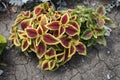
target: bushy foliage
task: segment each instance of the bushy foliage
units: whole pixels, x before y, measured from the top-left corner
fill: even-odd
[[[5,37],[1,35],[0,36],[0,56],[2,54],[3,50],[7,45],[7,41]]]
[[[104,26],[107,21],[111,21],[110,20],[109,18],[105,16],[105,11],[103,6],[99,7],[96,11],[90,8],[87,8],[80,6],[78,8],[71,10],[73,9],[70,9],[62,11],[55,11],[52,7],[48,2],[46,2],[35,7],[33,11],[32,12],[28,11],[24,11],[19,14],[12,27],[10,31],[10,38],[9,38],[15,46],[17,46],[21,47],[22,51],[25,52],[34,52],[38,58],[41,69],[46,70],[54,70],[58,68],[60,66],[64,64],[72,58],[72,57],[76,52],[80,54],[85,56],[86,54],[86,45],[93,45],[93,43],[97,43],[96,42],[100,44],[106,45],[106,41],[104,36],[106,31],[105,30]]]

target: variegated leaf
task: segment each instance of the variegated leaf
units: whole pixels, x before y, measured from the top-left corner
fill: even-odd
[[[36,6],[38,7],[35,7],[33,13],[35,13],[33,14],[37,16],[42,13],[42,8],[40,6]]]
[[[47,31],[48,30],[46,26],[44,26],[48,24],[48,20],[46,16],[47,15],[42,15],[41,19],[40,24],[43,29],[43,31]]]
[[[69,48],[71,43],[71,39],[67,37],[61,37],[60,39],[62,46],[66,47],[64,48]]]
[[[76,47],[72,45],[71,44],[69,51],[69,55],[70,57],[74,55],[76,51]]]
[[[22,43],[21,47],[23,52],[28,49],[29,45],[29,44],[28,40],[24,40],[26,39],[22,40]]]
[[[106,13],[104,6],[99,6],[96,11],[97,13],[101,15],[105,15]]]
[[[57,62],[62,62],[64,59],[64,53],[60,53],[56,55],[57,59]]]
[[[99,38],[98,36],[96,40],[98,44],[102,44],[102,45],[106,46],[107,44],[106,40],[104,36],[99,36]]]
[[[48,62],[49,66],[49,70],[53,70],[55,66],[55,61],[52,61],[52,60]]]
[[[60,26],[59,21],[52,21],[52,22],[47,24],[47,27],[51,30],[58,30]]]
[[[78,54],[82,55],[86,55],[86,47],[82,42],[78,42],[78,44],[77,42],[75,46],[78,53]]]
[[[39,36],[35,39],[36,45],[37,47],[41,41],[41,36]]]
[[[14,41],[14,45],[16,46],[20,46],[21,44],[18,38],[15,38]]]
[[[70,25],[68,25],[66,29],[66,33],[71,36],[73,36],[77,34],[78,34],[78,29],[74,28],[74,26]]]
[[[48,59],[50,59],[56,56],[56,52],[54,48],[50,48],[46,51],[45,55],[45,58]]]
[[[36,54],[39,59],[41,59],[45,53],[46,52],[46,48],[47,48],[45,43],[41,43],[43,42],[39,43],[39,44],[36,48]]]
[[[26,31],[28,37],[31,38],[36,38],[37,36],[37,30],[33,28],[28,28],[24,31]]]
[[[42,61],[41,65],[41,69],[44,70],[49,70],[49,66],[48,62],[50,61],[47,60],[43,60],[45,61]]]
[[[61,18],[60,22],[62,23],[60,24],[67,24],[69,21],[69,17],[68,13],[65,13]]]
[[[26,19],[21,22],[21,27],[23,30],[29,26],[31,25],[31,19]]]
[[[93,37],[93,32],[88,29],[86,30],[85,30],[81,36],[82,39],[87,40],[91,39],[92,35]]]
[[[54,45],[59,43],[58,39],[54,36],[48,33],[43,35],[43,40],[46,44],[50,45]]]
[[[105,35],[105,31],[106,32],[104,28],[97,28],[94,30],[94,34],[98,35],[96,36],[101,36]]]

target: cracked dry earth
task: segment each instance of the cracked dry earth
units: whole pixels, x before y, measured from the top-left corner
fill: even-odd
[[[57,70],[53,72],[49,71],[43,71],[38,69],[38,61],[35,55],[31,53],[28,57],[21,53],[19,49],[18,48],[6,49],[5,48],[4,54],[2,57],[3,62],[7,64],[8,65],[4,67],[0,67],[0,69],[4,70],[4,73],[0,76],[0,80],[120,80],[120,10],[116,9],[114,9],[111,14],[110,12],[108,15],[114,21],[117,26],[117,28],[112,31],[111,36],[107,37],[107,40],[108,44],[106,47],[102,46],[98,46],[92,47],[88,49],[88,53],[87,57],[85,57],[77,55],[73,56],[73,57],[69,62],[62,66]],[[5,19],[0,21],[0,34],[4,35],[8,40],[9,35],[9,31],[18,13],[10,15],[10,18],[5,16],[6,17]]]

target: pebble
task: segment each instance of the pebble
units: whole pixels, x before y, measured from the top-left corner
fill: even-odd
[[[2,75],[4,71],[0,69],[0,75]]]

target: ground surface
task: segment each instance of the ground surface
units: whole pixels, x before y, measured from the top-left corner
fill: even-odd
[[[84,57],[82,56],[76,55],[67,63],[54,72],[46,71],[42,71],[38,69],[37,64],[38,66],[38,61],[34,55],[32,54],[28,57],[22,54],[18,48],[6,49],[4,52],[3,58],[2,58],[4,63],[8,64],[7,65],[6,67],[1,67],[0,69],[4,69],[4,73],[0,76],[0,80],[120,80],[120,10],[116,9],[115,9],[112,11],[113,12],[108,14],[109,18],[110,16],[117,26],[117,28],[113,30],[110,37],[107,37],[108,44],[106,47],[100,46],[96,46],[88,49],[88,57]],[[17,15],[17,13],[15,14],[11,14],[11,16],[5,16],[5,19],[0,21],[0,33],[8,38],[9,36],[9,31]],[[101,3],[98,3],[94,1],[95,4],[92,3],[92,5],[96,6]],[[93,6],[89,5],[87,6],[91,6],[91,7]]]

